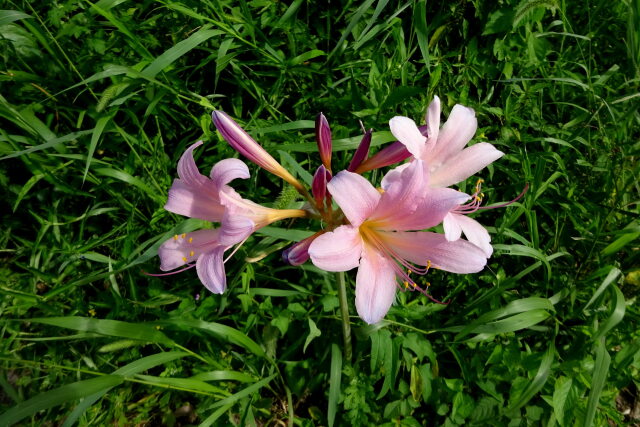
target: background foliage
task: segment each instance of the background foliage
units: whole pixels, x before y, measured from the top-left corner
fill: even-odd
[[[638,304],[640,277],[638,248],[640,97],[640,2],[505,0],[316,2],[125,0],[4,1],[0,13],[0,183],[2,187],[0,367],[0,424],[45,425],[488,425],[621,425],[637,423],[640,417]],[[431,274],[432,294],[454,302],[444,308],[415,293],[401,294],[384,322],[371,328],[352,315],[355,337],[353,361],[344,360],[334,277],[307,264],[299,269],[282,264],[278,251],[304,234],[305,222],[278,224],[253,237],[227,264],[229,290],[222,296],[208,294],[192,271],[167,278],[146,277],[141,271],[158,271],[157,247],[167,236],[201,227],[200,222],[172,215],[162,209],[178,158],[189,143],[206,140],[198,161],[204,173],[218,160],[235,154],[211,127],[210,110],[224,108],[285,164],[312,172],[319,163],[313,138],[313,117],[322,110],[332,123],[337,170],[346,165],[360,133],[358,119],[376,130],[375,145],[390,141],[386,121],[398,113],[420,120],[434,93],[442,97],[445,113],[457,102],[475,108],[480,127],[475,140],[491,142],[507,154],[484,173],[488,204],[514,198],[528,182],[527,196],[509,208],[482,213],[481,222],[490,225],[496,251],[484,272],[474,276]],[[291,198],[282,182],[252,166],[252,182],[239,187],[247,197],[265,204],[286,204]]]

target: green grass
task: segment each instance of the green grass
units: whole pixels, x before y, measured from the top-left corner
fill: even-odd
[[[445,2],[369,0],[361,2],[185,1],[128,2],[119,0],[38,2],[5,1],[0,12],[0,183],[3,195],[0,245],[0,425],[416,425],[631,425],[638,422],[623,411],[640,398],[639,266],[640,206],[640,2],[503,0]],[[212,128],[210,111],[223,108],[291,170],[313,172],[319,163],[313,136],[313,119],[320,110],[329,118],[335,140],[334,171],[346,167],[361,130],[358,120],[375,129],[373,151],[390,141],[387,120],[401,113],[419,121],[433,95],[440,95],[446,114],[456,102],[475,108],[480,125],[475,141],[489,141],[508,154],[483,172],[487,204],[513,199],[527,183],[531,186],[523,199],[508,208],[483,212],[480,220],[490,228],[496,251],[484,272],[474,275],[431,274],[432,294],[454,302],[444,308],[415,293],[401,293],[382,325],[368,326],[353,315],[354,361],[345,360],[335,277],[307,264],[298,268],[283,265],[279,251],[312,229],[308,222],[280,223],[256,235],[226,264],[229,288],[223,296],[208,294],[193,271],[159,279],[142,273],[158,271],[157,246],[169,236],[199,228],[204,224],[163,211],[166,193],[176,175],[176,162],[188,144],[204,139],[197,160],[204,174],[219,159],[236,155]],[[237,187],[247,197],[264,204],[284,205],[293,197],[281,181],[251,165],[252,180]],[[355,274],[346,274],[351,305]],[[367,175],[379,183],[380,171]]]

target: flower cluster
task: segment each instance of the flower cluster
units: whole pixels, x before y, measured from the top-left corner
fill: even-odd
[[[316,136],[321,163],[315,172],[310,192],[224,112],[213,111],[213,123],[226,141],[243,156],[292,185],[307,201],[302,209],[275,209],[262,206],[240,196],[229,184],[236,178],[249,179],[249,169],[242,160],[231,158],[218,162],[207,177],[200,174],[193,157],[193,150],[201,145],[201,141],[188,148],[178,163],[178,177],[170,188],[165,209],[181,215],[219,223],[219,227],[174,236],[161,245],[159,253],[162,271],[179,272],[195,266],[199,279],[211,292],[222,293],[226,290],[225,251],[238,247],[255,231],[278,220],[302,217],[320,219],[320,231],[284,250],[283,259],[294,266],[309,260],[325,271],[345,271],[357,268],[355,302],[358,314],[367,323],[376,323],[384,317],[395,299],[396,290],[419,290],[437,303],[414,279],[434,268],[455,273],[473,273],[481,271],[492,253],[489,234],[485,228],[467,215],[480,209],[482,197],[479,180],[474,193],[470,195],[448,187],[467,179],[504,154],[488,143],[479,143],[466,147],[478,128],[474,110],[455,104],[446,123],[440,128],[441,102],[436,96],[426,113],[426,125],[418,127],[412,119],[399,116],[390,119],[389,128],[397,140],[369,158],[372,131],[366,131],[346,170],[334,174],[332,167],[332,139],[329,124],[322,113],[316,119]],[[405,162],[388,171],[377,188],[362,175],[366,171]],[[427,230],[443,223],[444,235]]]

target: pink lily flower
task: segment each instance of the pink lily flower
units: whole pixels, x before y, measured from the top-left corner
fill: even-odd
[[[392,134],[398,139],[415,158],[423,160],[428,166],[430,173],[430,186],[435,187],[447,187],[465,180],[505,154],[497,149],[491,144],[484,142],[465,148],[477,130],[477,121],[474,110],[458,104],[454,106],[448,119],[440,130],[439,128],[441,111],[439,98],[435,96],[427,111],[426,118],[426,137],[420,130],[413,120],[402,116],[397,116],[391,119],[389,123]]]
[[[458,104],[454,106],[446,123],[440,128],[441,107],[439,98],[435,96],[427,111],[426,118],[426,129],[419,129],[413,120],[398,115],[390,120],[391,131],[413,156],[422,160],[427,164],[431,175],[430,186],[435,187],[447,187],[462,181],[473,175],[505,154],[490,144],[484,142],[465,148],[477,130],[477,121],[474,110]],[[467,239],[482,249],[487,257],[491,256],[493,250],[490,243],[490,235],[481,224],[464,215],[476,211],[479,205],[479,190],[472,196],[474,200],[468,205],[457,207],[444,218],[445,237],[451,242],[460,238],[463,231]]]
[[[441,234],[414,230],[422,230],[439,224],[450,210],[467,200],[470,196],[448,188],[430,188],[428,184],[428,173],[420,159],[391,170],[382,181],[382,194],[360,175],[346,171],[339,172],[327,185],[329,191],[349,222],[317,237],[311,244],[308,251],[312,261],[317,267],[329,271],[345,271],[358,267],[356,282],[356,309],[361,318],[369,324],[377,323],[385,316],[395,298],[396,290],[401,282],[406,289],[419,289],[415,281],[408,276],[411,272],[422,276],[432,267],[456,273],[471,273],[481,271],[486,263],[486,257],[480,249],[465,240],[449,241]]]
[[[224,254],[229,248],[246,240],[252,232],[271,223],[285,218],[306,216],[306,212],[298,209],[280,210],[264,207],[242,198],[227,184],[237,178],[249,178],[248,166],[238,159],[225,159],[217,163],[212,169],[210,178],[201,175],[193,158],[193,150],[202,144],[201,140],[187,149],[178,163],[178,177],[171,187],[165,209],[181,215],[221,223],[221,227],[216,229],[205,229],[174,236],[161,245],[158,252],[161,262],[160,270],[169,271],[185,266],[186,268],[168,274],[178,273],[195,266],[200,280],[213,293],[222,294],[226,288],[226,278],[224,266]]]

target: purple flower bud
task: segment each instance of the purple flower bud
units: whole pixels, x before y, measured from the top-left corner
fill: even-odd
[[[314,175],[312,183],[312,193],[317,205],[319,209],[323,209],[325,199],[329,199],[330,195],[327,191],[327,183],[331,180],[332,176],[330,172],[326,169],[324,165],[319,166]]]
[[[325,116],[321,112],[316,118],[315,126],[316,132],[316,139],[321,160],[322,163],[329,172],[331,169],[332,141],[331,130],[328,122]]]
[[[350,172],[354,172],[366,159],[368,155],[371,142],[372,138],[372,129],[371,129],[365,133],[358,147],[355,152],[351,161],[347,169]]]
[[[296,266],[303,264],[309,259],[309,255],[308,250],[312,242],[320,235],[326,232],[322,230],[313,235],[300,241],[300,242],[295,243],[285,250],[283,251],[282,255],[283,261],[291,265]]]
[[[411,156],[411,153],[406,149],[405,145],[397,141],[395,141],[378,152],[373,156],[364,161],[356,168],[355,172],[360,174],[364,172],[379,168],[400,162]]]
[[[212,118],[214,124],[225,140],[237,151],[251,161],[268,171],[280,177],[298,189],[303,189],[302,184],[295,178],[281,165],[270,155],[249,135],[232,119],[225,113],[221,111],[213,111]]]

